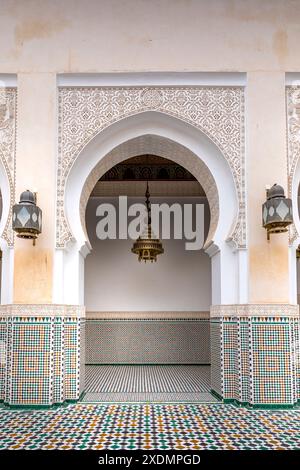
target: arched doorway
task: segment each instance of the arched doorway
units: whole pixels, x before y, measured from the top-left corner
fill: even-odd
[[[91,248],[85,224],[85,212],[89,197],[97,181],[109,170],[130,157],[151,154],[172,160],[190,172],[202,186],[206,194],[211,216],[210,228],[205,246],[206,253],[211,257],[212,304],[234,304],[246,301],[243,289],[245,285],[246,265],[245,252],[236,249],[231,237],[231,232],[236,223],[238,208],[238,201],[235,184],[229,165],[217,146],[199,130],[177,119],[154,112],[147,112],[121,120],[98,134],[81,152],[72,167],[66,184],[65,199],[65,209],[68,221],[73,237],[66,250],[57,250],[55,264],[55,298],[58,303],[75,304],[84,304],[84,260]],[[215,341],[212,345],[212,380],[212,388],[219,390],[219,384],[221,380],[220,349]]]
[[[208,236],[210,221],[209,206],[205,192],[195,177],[181,166],[165,158],[154,155],[139,155],[128,159],[108,170],[95,185],[88,202],[86,213],[86,227],[92,251],[85,260],[85,287],[84,300],[86,308],[86,390],[85,401],[146,400],[189,400],[214,399],[210,394],[210,332],[209,311],[211,303],[211,272],[210,259],[203,249],[191,250],[186,249],[187,238],[185,234],[190,226],[182,227],[183,219],[188,217],[190,209],[192,214],[191,226],[198,226],[198,239],[204,222],[204,240]],[[144,204],[147,184],[151,194],[151,205],[163,204],[162,208],[172,210],[173,217],[167,213],[166,224],[172,226],[170,233],[162,226],[159,235],[162,240],[164,252],[155,263],[138,262],[137,257],[130,251],[134,240],[127,237],[123,231],[123,217],[127,216],[134,204]],[[117,217],[107,238],[99,239],[97,232],[100,219],[97,214],[110,209]],[[204,220],[196,219],[196,208],[202,204],[204,211]]]

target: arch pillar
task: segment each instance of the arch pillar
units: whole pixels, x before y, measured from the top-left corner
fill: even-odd
[[[56,249],[55,254],[55,266],[53,283],[54,289],[53,295],[54,299],[54,303],[60,303],[70,305],[84,305],[84,261],[86,257],[91,251],[88,242],[82,245],[76,242],[70,242],[66,249]]]
[[[278,183],[287,188],[286,155],[285,88],[284,72],[253,72],[248,74],[247,93],[247,185],[248,193],[246,198],[248,210],[249,276],[249,298],[247,304],[242,304],[213,306],[211,310],[212,324],[212,339],[212,345],[215,349],[212,371],[222,370],[221,374],[214,373],[212,377],[212,386],[216,393],[226,400],[257,406],[294,406],[299,398],[299,386],[298,382],[299,364],[299,311],[295,301],[295,267],[292,262],[296,247],[289,248],[288,234],[274,235],[269,242],[261,223],[261,206],[266,196],[266,186]],[[272,156],[272,164],[264,168],[266,151]],[[244,263],[241,257],[241,271]]]
[[[212,305],[229,304],[245,304],[248,300],[248,280],[247,257],[247,249],[233,249],[231,244],[224,242],[222,248],[214,243],[213,242],[205,248],[205,252],[210,256],[212,265],[212,277],[214,281],[212,284]]]
[[[13,284],[14,262],[14,251],[13,247],[8,247],[5,241],[1,240],[0,245],[2,254],[1,267],[1,305],[11,304],[13,299]]]
[[[83,386],[82,362],[84,357],[80,350],[80,339],[82,335],[82,320],[84,316],[84,307],[80,305],[54,305],[53,300],[53,263],[55,240],[55,215],[56,125],[56,73],[33,74],[19,73],[18,78],[18,103],[16,159],[17,172],[13,164],[11,172],[15,178],[13,188],[10,188],[0,169],[0,185],[3,193],[5,230],[11,235],[11,206],[22,191],[28,188],[32,191],[37,191],[38,204],[43,212],[43,230],[34,247],[30,241],[11,236],[11,247],[2,238],[0,242],[3,253],[2,292],[0,311],[0,343],[1,353],[0,376],[0,400],[11,407],[24,406],[48,406],[78,399]],[[3,143],[15,141],[12,130],[10,137]],[[16,116],[11,105],[9,116]],[[14,155],[7,160],[15,163]],[[7,129],[13,124],[8,122]]]

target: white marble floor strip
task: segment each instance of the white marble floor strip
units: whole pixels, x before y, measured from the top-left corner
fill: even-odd
[[[184,365],[163,365],[159,366],[155,365],[90,365],[86,367],[86,392],[93,393],[180,393],[206,392],[210,392],[210,366]]]

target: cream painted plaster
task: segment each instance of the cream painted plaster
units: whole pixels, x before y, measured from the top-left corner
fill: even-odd
[[[0,31],[0,73],[18,73],[17,164],[16,195],[27,187],[38,190],[38,202],[43,210],[43,233],[34,249],[29,242],[16,240],[15,274],[14,278],[15,298],[26,302],[28,294],[21,283],[29,279],[36,294],[35,302],[51,301],[52,283],[51,263],[54,241],[55,160],[57,143],[56,73],[82,73],[172,71],[177,72],[198,71],[219,72],[237,71],[248,72],[246,119],[247,146],[246,150],[248,199],[250,302],[288,302],[287,235],[274,236],[267,244],[265,231],[261,227],[261,204],[265,197],[265,185],[277,182],[286,187],[286,153],[284,87],[284,72],[300,71],[300,2],[296,0],[212,0],[208,1],[190,0],[90,0],[86,2],[79,0],[27,0],[1,0]],[[36,270],[38,274],[32,274],[30,268],[33,250],[38,253]],[[45,252],[47,257],[47,270],[43,261]],[[36,287],[42,283],[47,288]],[[24,255],[18,255],[22,248]]]
[[[299,70],[300,59],[298,49],[300,38],[299,18],[300,12],[300,2],[296,0],[144,0],[63,0],[1,0],[0,39],[0,69],[11,72],[74,72],[167,71],[207,71],[289,70]]]
[[[56,77],[52,74],[18,74],[18,115],[16,188],[17,200],[22,191],[29,189],[37,192],[38,204],[43,209],[43,230],[34,247],[30,241],[15,238],[14,289],[14,302],[45,303],[52,301],[52,272],[54,243],[55,183],[56,133]]]
[[[253,72],[248,75],[247,99],[248,119],[246,171],[248,179],[248,192],[249,240],[249,303],[289,303],[288,242],[288,234],[271,235],[271,241],[267,241],[266,232],[262,227],[261,206],[266,197],[266,185],[277,183],[281,185],[287,190],[286,126],[285,121],[285,75],[281,72]]]
[[[52,299],[52,286],[53,252],[50,250],[40,249],[42,248],[36,249],[32,246],[28,248],[28,241],[20,241],[24,246],[19,246],[15,251],[14,278],[14,303],[19,303],[23,304],[32,303],[51,303]]]

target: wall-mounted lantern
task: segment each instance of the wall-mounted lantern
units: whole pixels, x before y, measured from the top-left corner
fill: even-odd
[[[284,193],[284,189],[278,184],[274,184],[271,188],[267,190],[267,198],[266,202],[262,206],[262,218],[263,226],[267,231],[267,239],[270,240],[270,234],[286,232],[288,227],[293,221],[292,207],[292,203],[291,199],[286,198]]]
[[[12,225],[13,229],[17,234],[18,238],[29,239],[33,239],[33,245],[35,245],[35,241],[37,237],[42,231],[42,213],[41,209],[37,206],[36,201],[36,194],[26,189],[21,195],[19,204],[15,204],[13,207],[12,221]]]

